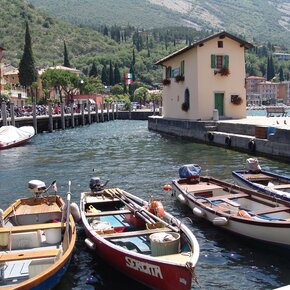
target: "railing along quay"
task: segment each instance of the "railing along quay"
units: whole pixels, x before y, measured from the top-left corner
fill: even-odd
[[[34,126],[36,133],[47,132],[52,132],[55,130],[70,128],[87,125],[94,123],[104,122],[118,119],[125,120],[148,120],[148,117],[154,114],[154,112],[148,110],[136,111],[118,111],[113,105],[111,109],[107,108],[95,106],[95,111],[91,111],[89,106],[87,112],[82,104],[79,113],[74,112],[72,104],[71,107],[71,113],[65,113],[63,104],[60,105],[60,114],[53,114],[52,105],[48,106],[48,115],[36,115],[36,107],[34,104],[33,107],[32,116],[16,117],[14,113],[14,107],[12,103],[10,107],[11,116],[7,116],[6,103],[2,103],[1,110],[2,112],[0,120],[0,126],[11,125],[18,127],[25,126]]]

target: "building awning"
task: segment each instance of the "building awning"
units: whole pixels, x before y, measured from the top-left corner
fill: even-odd
[[[90,104],[95,104],[95,101],[93,99],[89,99]]]

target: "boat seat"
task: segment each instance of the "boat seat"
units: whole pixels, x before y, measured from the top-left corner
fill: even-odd
[[[149,235],[154,233],[165,232],[172,232],[173,230],[165,227],[165,228],[148,229],[144,230],[136,231],[125,232],[117,233],[106,234],[100,235],[104,238],[110,239],[115,238],[133,237],[136,236]]]
[[[27,232],[31,231],[49,229],[65,227],[65,224],[63,224],[60,222],[56,222],[54,223],[44,223],[38,224],[26,225],[7,227],[0,227],[0,234],[3,233],[12,233],[23,232]]]
[[[289,211],[290,209],[288,206],[281,206],[277,207],[275,207],[259,210],[255,210],[250,212],[253,213],[257,215],[268,214],[278,212],[285,211]]]
[[[58,254],[60,250],[61,249],[46,249],[44,250],[38,249],[34,250],[26,251],[16,251],[6,252],[2,252],[0,256],[0,262],[5,262],[23,260],[27,260],[43,258],[52,257],[56,257]]]
[[[85,214],[87,218],[88,217],[105,216],[110,215],[114,215],[129,214],[133,212],[129,210],[116,210],[114,211],[104,211],[93,213],[87,213]]]
[[[290,184],[278,184],[280,185],[275,185],[269,186],[267,187],[274,189],[289,189],[290,188]]]

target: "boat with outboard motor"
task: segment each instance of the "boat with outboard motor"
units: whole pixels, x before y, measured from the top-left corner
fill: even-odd
[[[153,289],[168,290],[189,290],[192,286],[192,279],[197,277],[193,273],[199,257],[199,245],[195,236],[185,224],[165,211],[160,201],[152,199],[148,202],[136,196],[118,188],[105,188],[105,183],[101,184],[99,177],[90,179],[90,191],[81,193],[80,210],[83,224],[87,237],[85,241],[86,245],[96,253],[106,262],[124,274]]]
[[[275,197],[281,199],[285,200],[290,201],[290,177],[279,174],[273,173],[268,171],[262,170],[260,164],[256,158],[247,158],[247,170],[242,170],[232,171],[232,175],[235,182],[240,185]]]
[[[271,196],[238,186],[237,185],[206,176],[200,176],[201,168],[196,164],[181,166],[179,172],[181,177],[172,181],[172,195],[178,200],[192,209],[195,216],[208,220],[214,225],[242,236],[258,240],[275,244],[281,246],[290,247],[290,203]]]
[[[22,144],[28,141],[35,135],[35,131],[34,127],[30,126],[23,126],[19,128],[18,128],[14,126],[10,125],[8,126],[4,126],[0,127],[0,150],[2,150],[21,145]]]
[[[27,184],[35,196],[31,197],[18,199],[5,210],[0,210],[0,289],[53,289],[59,282],[68,268],[73,252],[76,240],[76,230],[74,218],[71,213],[74,212],[76,219],[80,219],[77,204],[70,202],[71,198],[70,189],[67,194],[66,203],[56,192],[56,187],[55,180],[48,188],[43,181],[36,180],[32,180]],[[55,188],[55,194],[47,194],[50,188]]]

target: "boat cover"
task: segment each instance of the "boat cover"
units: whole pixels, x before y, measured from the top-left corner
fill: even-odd
[[[0,145],[4,146],[8,145],[12,143],[16,143],[30,138],[35,134],[35,131],[33,127],[31,126],[23,126],[19,128],[17,128],[14,126],[2,126],[0,129]]]
[[[179,170],[179,174],[180,178],[189,178],[187,179],[194,178],[198,178],[200,175],[201,171],[201,167],[199,165],[195,164],[186,164],[188,165],[183,165]]]

